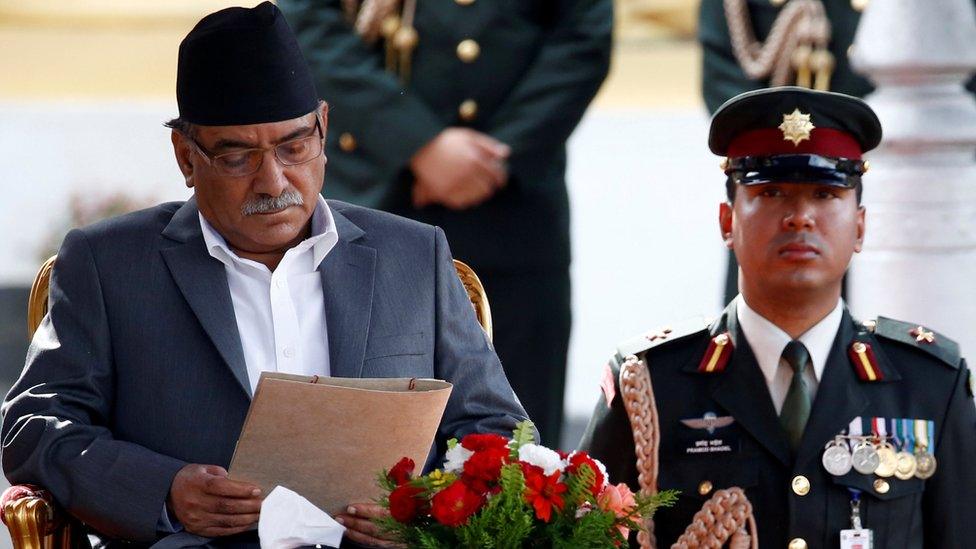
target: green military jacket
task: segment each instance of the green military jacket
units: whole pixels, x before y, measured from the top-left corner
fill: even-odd
[[[702,64],[702,93],[709,112],[714,113],[722,103],[741,93],[768,86],[768,81],[759,81],[748,78],[738,63],[733,52],[723,0],[701,0],[699,16],[698,37],[703,49]],[[829,48],[837,63],[831,81],[831,91],[862,97],[873,91],[872,82],[852,70],[848,57],[848,50],[853,43],[861,12],[854,8],[851,0],[821,0],[831,25],[832,37]],[[763,43],[770,32],[776,18],[788,1],[772,0],[745,0],[749,13],[756,39]],[[976,76],[966,84],[969,91],[976,93]]]
[[[280,0],[279,5],[295,31],[314,75],[319,93],[330,105],[327,151],[329,160],[324,192],[329,197],[386,210],[443,227],[449,237],[454,255],[481,269],[519,270],[569,265],[568,199],[564,178],[566,160],[565,143],[608,72],[611,47],[612,0],[418,0],[414,24],[420,37],[406,86],[384,68],[383,40],[372,46],[365,45],[344,16],[340,0]],[[509,185],[481,206],[458,212],[439,207],[412,208],[410,194],[412,179],[407,166],[412,155],[448,126],[466,126],[491,135],[512,147]],[[478,52],[472,57],[470,43],[462,56],[459,44],[474,40]]]
[[[803,539],[809,547],[839,547],[840,531],[851,527],[851,489],[859,493],[862,524],[874,532],[874,547],[957,548],[972,545],[971,523],[976,502],[976,478],[971,469],[976,450],[976,416],[971,375],[953,340],[907,323],[880,318],[873,330],[853,320],[846,310],[822,374],[812,412],[797,453],[793,454],[778,418],[761,371],[745,337],[739,331],[734,304],[710,327],[701,322],[665,333],[657,331],[625,342],[611,361],[604,388],[580,447],[604,463],[611,479],[638,488],[634,437],[620,391],[619,368],[629,354],[643,360],[649,370],[658,409],[660,433],[658,488],[681,490],[676,507],[658,511],[654,518],[658,547],[670,547],[716,490],[736,486],[743,488],[753,507],[758,526],[760,547],[786,547],[791,540]],[[872,418],[931,420],[934,452],[939,467],[929,479],[885,477],[853,471],[837,476],[828,473],[822,462],[825,446],[847,430],[857,417],[867,426]],[[715,338],[728,337],[732,350],[712,362]],[[856,350],[869,347],[872,376],[867,376]]]
[[[727,100],[741,93],[768,86],[768,81],[758,81],[748,78],[738,63],[733,52],[723,0],[702,0],[700,6],[698,37],[703,49],[702,66],[702,90],[704,99],[709,112],[713,112]],[[861,13],[853,8],[850,0],[822,0],[826,12],[831,25],[832,37],[829,48],[837,63],[831,81],[831,90],[862,98],[874,88],[868,80],[852,71],[848,60],[847,49],[852,44]],[[770,0],[746,0],[756,39],[761,42],[765,41],[778,15],[785,4],[777,5]]]

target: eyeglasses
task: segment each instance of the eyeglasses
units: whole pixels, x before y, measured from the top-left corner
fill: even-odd
[[[276,160],[284,166],[292,166],[307,163],[317,158],[323,153],[324,145],[324,135],[318,117],[316,117],[315,133],[306,137],[295,139],[280,143],[272,147],[260,148],[242,149],[216,155],[211,155],[194,139],[188,135],[184,135],[215,170],[220,175],[232,177],[241,177],[250,175],[256,172],[261,168],[265,154],[269,150],[273,150]]]

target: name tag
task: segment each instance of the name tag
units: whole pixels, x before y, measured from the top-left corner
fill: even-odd
[[[738,434],[734,428],[730,428],[734,423],[734,419],[730,416],[719,416],[709,411],[700,418],[681,419],[681,422],[685,428],[681,429],[681,441],[685,455],[702,455],[738,452],[739,446]]]
[[[873,549],[873,530],[862,528],[857,529],[846,529],[841,531],[840,536],[840,549]]]

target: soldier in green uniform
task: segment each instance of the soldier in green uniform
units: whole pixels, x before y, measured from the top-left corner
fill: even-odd
[[[297,34],[321,94],[330,102],[327,193],[329,197],[383,209],[444,228],[455,256],[473,266],[489,295],[495,327],[495,347],[511,383],[547,445],[559,444],[570,319],[570,247],[565,144],[608,72],[611,46],[612,0],[354,0],[283,0],[278,3]]]
[[[817,86],[817,72],[822,70],[826,76],[819,79],[824,89],[862,97],[874,89],[868,80],[851,69],[847,53],[853,41],[861,13],[868,0],[815,0],[822,5],[822,10],[797,11],[788,0],[702,0],[699,15],[698,37],[702,47],[702,92],[708,111],[712,113],[727,100],[741,93],[774,85],[802,84],[799,72],[810,71],[807,87]],[[747,53],[739,50],[732,37],[744,34],[747,39],[751,33],[755,44],[767,50],[766,62],[751,63]],[[798,23],[802,21],[828,25],[822,33],[800,31]],[[826,63],[820,66],[822,62],[814,52],[822,49],[829,52]],[[773,66],[783,62],[788,70],[778,78]],[[786,35],[804,34],[804,39],[790,45]],[[774,26],[788,32],[772,34]]]
[[[841,297],[842,278],[853,254],[860,250],[865,231],[865,209],[860,205],[861,177],[868,167],[860,155],[878,144],[882,130],[875,114],[861,99],[789,86],[746,93],[727,102],[713,117],[709,141],[712,152],[724,156],[728,201],[720,206],[720,228],[725,242],[740,260],[741,292],[718,319],[650,332],[622,344],[608,366],[603,391],[580,446],[605,463],[610,476],[639,489],[635,438],[621,391],[621,371],[648,373],[656,396],[660,439],[658,488],[681,490],[677,505],[654,515],[658,546],[671,545],[716,489],[742,487],[754,507],[761,547],[856,547],[870,537],[876,547],[971,547],[970,523],[976,503],[976,476],[971,472],[976,449],[976,408],[973,403],[971,375],[955,341],[920,325],[883,318],[864,323],[852,318]]]

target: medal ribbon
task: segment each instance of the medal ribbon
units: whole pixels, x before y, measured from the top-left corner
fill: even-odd
[[[905,450],[910,453],[914,453],[915,445],[915,438],[913,430],[913,419],[902,419],[902,425],[903,435],[905,438]]]
[[[897,419],[893,418],[890,420],[891,424],[891,430],[896,449],[901,450],[902,444],[902,439],[900,431],[900,423]]]
[[[875,417],[871,419],[872,429],[872,433],[877,440],[884,440],[886,437],[886,429],[885,420],[879,417]]]
[[[929,447],[929,452],[935,455],[935,434],[934,421],[930,420],[927,423],[927,427]]]
[[[855,439],[860,437],[863,433],[862,420],[861,416],[857,416],[851,420],[848,431],[849,437],[848,443],[851,449],[853,449],[856,443]]]

